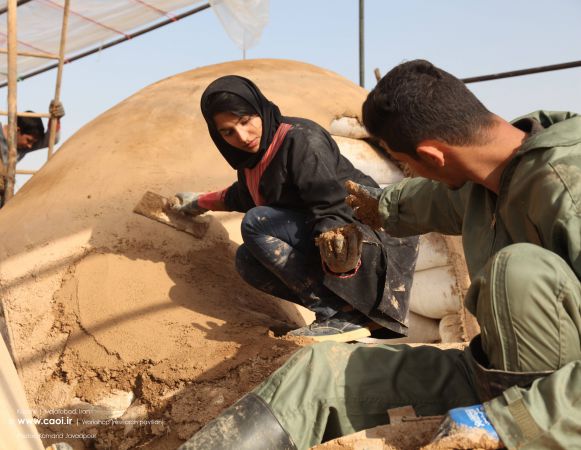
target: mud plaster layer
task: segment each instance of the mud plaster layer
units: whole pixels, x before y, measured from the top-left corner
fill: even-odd
[[[60,408],[74,408],[71,398],[94,404],[114,390],[133,392],[136,397],[134,405],[143,407],[146,420],[159,419],[163,425],[135,427],[128,432],[123,425],[111,425],[64,427],[66,431],[98,435],[85,443],[99,448],[130,448],[150,442],[145,448],[163,448],[162,440],[185,439],[225,408],[254,387],[278,367],[304,342],[275,339],[267,327],[282,320],[281,313],[250,288],[241,283],[234,291],[225,279],[232,276],[233,249],[226,243],[220,243],[209,249],[159,258],[159,253],[141,248],[137,260],[126,256],[138,250],[125,248],[123,253],[95,252],[82,259],[66,278],[55,299],[55,316],[54,331],[68,334],[66,345],[60,356],[55,373],[42,387],[35,403]],[[50,432],[63,431],[53,427]]]

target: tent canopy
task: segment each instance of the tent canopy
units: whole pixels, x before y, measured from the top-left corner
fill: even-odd
[[[72,0],[70,5],[65,56],[65,62],[89,50],[104,47],[116,40],[129,38],[131,34],[160,23],[174,20],[188,11],[196,9],[208,3],[201,0]],[[58,55],[59,49],[64,6],[65,0],[19,0],[17,12],[17,28],[18,52],[22,52],[45,55]],[[255,0],[247,4],[242,0],[209,0],[211,5],[232,39],[239,45],[242,41],[245,49],[255,43],[268,19],[268,0]],[[17,72],[21,78],[55,64],[56,60],[29,56],[19,56]],[[0,0],[0,48],[7,49],[7,0]],[[6,85],[8,70],[7,57],[0,57],[0,85]]]

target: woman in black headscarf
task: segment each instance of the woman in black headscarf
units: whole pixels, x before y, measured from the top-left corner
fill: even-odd
[[[238,181],[222,191],[207,193],[176,193],[182,203],[174,208],[196,216],[209,210],[245,212],[241,227],[243,242],[236,253],[236,267],[242,278],[256,288],[283,299],[305,306],[316,313],[316,320],[309,326],[294,330],[289,334],[307,336],[319,340],[348,341],[369,336],[373,330],[382,328],[382,337],[398,337],[407,334],[406,320],[411,282],[417,254],[417,238],[397,239],[372,230],[358,221],[344,201],[346,194],[344,184],[348,179],[367,186],[378,186],[373,180],[356,169],[339,151],[332,137],[320,126],[310,120],[282,116],[277,106],[265,98],[253,82],[240,76],[226,76],[211,82],[201,97],[201,109],[213,141],[222,155],[237,172]]]

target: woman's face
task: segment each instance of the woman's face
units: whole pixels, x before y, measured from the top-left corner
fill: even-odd
[[[215,114],[214,119],[215,126],[222,137],[227,143],[236,148],[249,153],[255,153],[259,151],[262,132],[262,121],[259,115],[246,115],[241,117],[229,112]]]

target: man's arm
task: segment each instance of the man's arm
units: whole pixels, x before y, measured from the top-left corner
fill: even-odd
[[[381,191],[366,188],[349,181],[346,185],[349,195],[345,201],[354,208],[356,216],[363,222],[376,228],[379,223],[389,235],[400,237],[421,234],[433,231],[452,235],[461,235],[465,200],[469,185],[457,191],[450,190],[443,184],[423,178],[406,178],[398,183],[390,185]],[[369,197],[375,197],[371,203]]]

